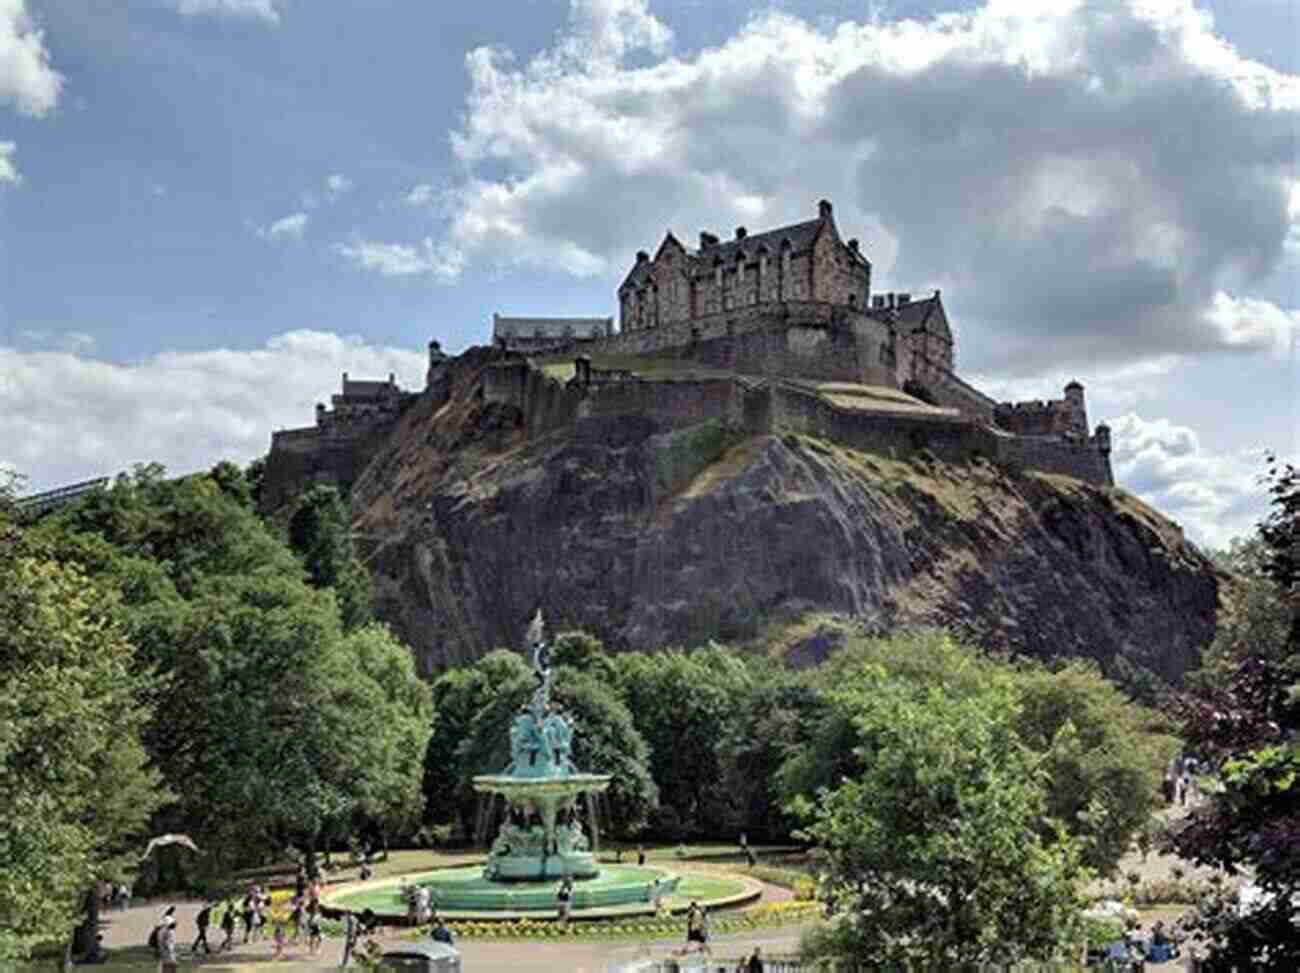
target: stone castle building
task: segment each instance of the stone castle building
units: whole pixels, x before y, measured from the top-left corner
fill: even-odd
[[[752,234],[740,226],[728,241],[704,231],[692,250],[669,231],[653,255],[641,250],[617,291],[619,329],[610,318],[492,317],[493,362],[485,369],[480,388],[485,402],[511,408],[529,434],[541,434],[593,416],[645,415],[670,428],[718,419],[750,433],[801,432],[867,449],[908,453],[921,449],[958,462],[978,455],[1019,468],[1069,475],[1098,485],[1112,485],[1109,429],[1102,424],[1090,435],[1083,386],[1072,381],[1058,400],[999,404],[955,374],[955,338],[940,292],[914,299],[910,293],[872,293],[872,267],[856,239],[841,238],[830,202],[822,200],[815,219]],[[346,374],[330,409],[318,404],[316,426],[274,434],[266,482],[278,484],[262,502],[273,510],[297,485],[326,480],[346,487],[357,478],[387,430],[415,396],[389,382],[353,381]],[[444,402],[450,393],[450,361],[435,340],[430,345],[426,394]],[[570,366],[572,377],[558,381],[555,369]]]

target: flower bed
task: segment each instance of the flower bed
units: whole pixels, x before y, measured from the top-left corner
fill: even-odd
[[[551,920],[523,918],[517,920],[452,922],[447,924],[457,939],[601,939],[656,938],[681,934],[685,922],[679,917],[630,917],[623,919],[564,924]],[[816,903],[805,901],[767,902],[738,912],[721,914],[711,919],[710,928],[714,933],[745,931],[811,920],[819,916],[822,908]],[[410,939],[422,938],[421,934],[411,934]]]

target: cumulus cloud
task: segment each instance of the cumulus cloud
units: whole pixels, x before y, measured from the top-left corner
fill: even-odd
[[[274,221],[266,227],[255,228],[259,236],[269,240],[276,240],[289,239],[300,240],[304,236],[309,219],[309,215],[304,212],[297,212],[286,216]]]
[[[924,20],[843,22],[825,27],[773,10],[759,15],[721,45],[686,54],[673,53],[671,32],[641,0],[574,1],[569,26],[553,47],[523,61],[501,48],[478,48],[465,58],[470,84],[463,124],[451,136],[466,175],[450,191],[449,223],[439,242],[468,261],[515,263],[585,275],[622,275],[638,248],[652,248],[669,225],[687,240],[702,226],[726,233],[732,225],[768,226],[815,215],[815,199],[830,197],[845,234],[862,238],[883,286],[915,290],[941,285],[953,317],[985,339],[965,349],[968,365],[1029,375],[1053,361],[1116,362],[1220,350],[1256,351],[1278,347],[1289,309],[1266,308],[1239,297],[1278,268],[1292,227],[1300,80],[1243,57],[1215,34],[1211,17],[1187,0],[1096,0],[1041,4],[994,0],[979,8]]]
[[[376,346],[327,332],[301,330],[280,334],[256,350],[216,349],[198,352],[165,352],[135,363],[113,363],[66,351],[26,351],[0,345],[0,454],[10,466],[28,475],[32,492],[95,476],[119,472],[138,462],[159,461],[178,474],[207,468],[223,457],[243,463],[268,451],[272,430],[313,425],[315,404],[337,391],[341,373],[383,379],[393,372],[408,390],[423,387],[424,355],[404,349]]]
[[[461,255],[452,248],[435,244],[431,237],[427,237],[416,246],[369,241],[359,238],[336,246],[336,251],[356,267],[377,272],[385,276],[416,276],[427,275],[446,280],[455,279],[460,273],[463,263]]]
[[[43,34],[32,21],[24,0],[0,0],[0,103],[8,104],[24,114],[37,117],[45,116],[55,108],[63,85],[63,78],[51,65]]]
[[[1225,547],[1231,538],[1251,533],[1267,510],[1268,496],[1259,478],[1264,468],[1264,447],[1249,448],[1233,453],[1219,453],[1203,448],[1195,430],[1163,418],[1149,419],[1130,412],[1111,422],[1113,444],[1112,463],[1117,483],[1182,524],[1189,538],[1204,548]]]
[[[215,16],[228,16],[247,19],[260,20],[273,25],[278,25],[281,19],[280,8],[283,4],[281,0],[176,0],[175,6],[179,13],[186,16],[202,15]]]
[[[0,184],[6,183],[15,185],[21,182],[21,177],[13,160],[16,149],[15,143],[11,141],[0,142]]]
[[[433,186],[427,183],[414,186],[404,198],[405,204],[415,207],[426,207],[432,204],[437,197]]]
[[[348,192],[355,185],[346,175],[339,173],[334,173],[329,176],[326,181],[326,187],[331,196],[336,197]]]

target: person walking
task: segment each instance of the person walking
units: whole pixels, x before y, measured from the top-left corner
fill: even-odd
[[[749,959],[747,964],[745,973],[764,973],[765,968],[761,955],[761,946],[755,946],[754,950]]]
[[[211,950],[207,938],[207,933],[211,919],[212,903],[205,902],[196,917],[197,936],[191,948],[191,954],[197,953],[199,946],[203,947],[205,954],[210,954]]]
[[[317,903],[313,902],[308,906],[307,917],[308,941],[311,954],[315,956],[321,948],[323,937],[320,911]]]
[[[233,900],[227,900],[226,908],[221,921],[221,926],[224,936],[223,942],[218,950],[222,952],[229,950],[232,944],[236,923],[236,908]]]
[[[158,935],[159,973],[178,973],[179,966],[176,951],[175,920],[173,916],[168,915],[163,922]]]
[[[245,895],[242,905],[241,917],[243,925],[243,944],[249,943],[253,930],[253,926],[255,913],[253,894],[251,891]]]
[[[687,923],[686,942],[688,949],[697,943],[701,949],[707,948],[707,936],[704,926],[703,911],[697,901],[692,901],[689,906],[686,917]]]
[[[339,968],[347,967],[357,940],[358,930],[358,922],[356,917],[351,911],[344,914],[343,924],[344,938],[344,948]]]
[[[644,848],[642,845],[638,845],[637,862],[638,866],[644,866],[646,859]]]

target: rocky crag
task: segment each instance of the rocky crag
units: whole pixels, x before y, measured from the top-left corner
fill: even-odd
[[[556,629],[583,627],[617,649],[749,640],[767,625],[817,612],[846,614],[877,631],[910,624],[948,625],[987,646],[1035,656],[1089,656],[1113,671],[1119,658],[1175,682],[1197,659],[1214,632],[1221,578],[1177,526],[1121,489],[998,466],[977,457],[964,463],[938,460],[926,450],[870,452],[796,434],[751,435],[718,419],[669,429],[646,414],[581,419],[546,433],[531,432],[520,409],[484,397],[484,376],[500,353],[475,348],[449,363],[439,382],[406,410],[352,490],[355,525],[376,583],[378,611],[417,651],[424,672],[467,661],[497,646],[518,644],[528,619],[540,604]]]

